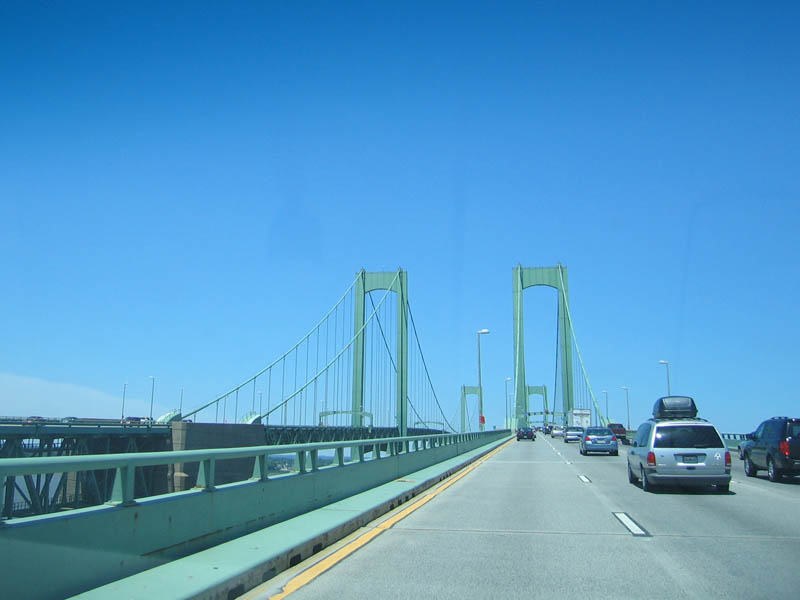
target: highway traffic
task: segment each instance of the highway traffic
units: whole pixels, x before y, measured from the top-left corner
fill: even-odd
[[[542,598],[728,598],[796,597],[800,578],[796,570],[800,560],[800,478],[788,478],[778,484],[769,482],[765,474],[745,478],[741,460],[734,459],[730,492],[721,494],[713,488],[687,489],[667,487],[648,492],[628,482],[626,456],[629,446],[620,446],[619,456],[597,455],[581,456],[577,444],[540,434],[536,440],[512,441],[444,490],[412,512],[407,503],[336,545],[248,593],[245,598],[270,598],[301,573],[309,581],[288,596],[300,600],[316,598]],[[324,570],[318,563],[335,551],[392,518],[396,520],[378,536]]]

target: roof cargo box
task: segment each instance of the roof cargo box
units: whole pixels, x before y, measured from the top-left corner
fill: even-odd
[[[696,418],[697,412],[697,408],[693,398],[685,396],[669,396],[660,398],[657,400],[653,408],[653,418],[658,419],[687,418]]]

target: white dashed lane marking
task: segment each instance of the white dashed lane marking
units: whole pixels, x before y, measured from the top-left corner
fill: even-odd
[[[614,516],[630,531],[633,536],[644,537],[648,537],[651,535],[636,523],[626,512],[613,512]]]

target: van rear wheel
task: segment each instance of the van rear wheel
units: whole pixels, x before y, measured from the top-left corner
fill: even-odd
[[[642,490],[648,492],[652,492],[652,487],[648,479],[645,471],[642,466],[640,469],[640,474]]]

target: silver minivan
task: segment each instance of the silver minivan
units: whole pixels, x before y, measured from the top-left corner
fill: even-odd
[[[731,477],[731,455],[717,429],[708,421],[694,417],[668,418],[668,410],[657,414],[662,418],[653,418],[641,424],[628,450],[627,459],[629,482],[634,483],[640,480],[644,491],[650,491],[653,485],[714,485],[719,492],[728,493]]]

